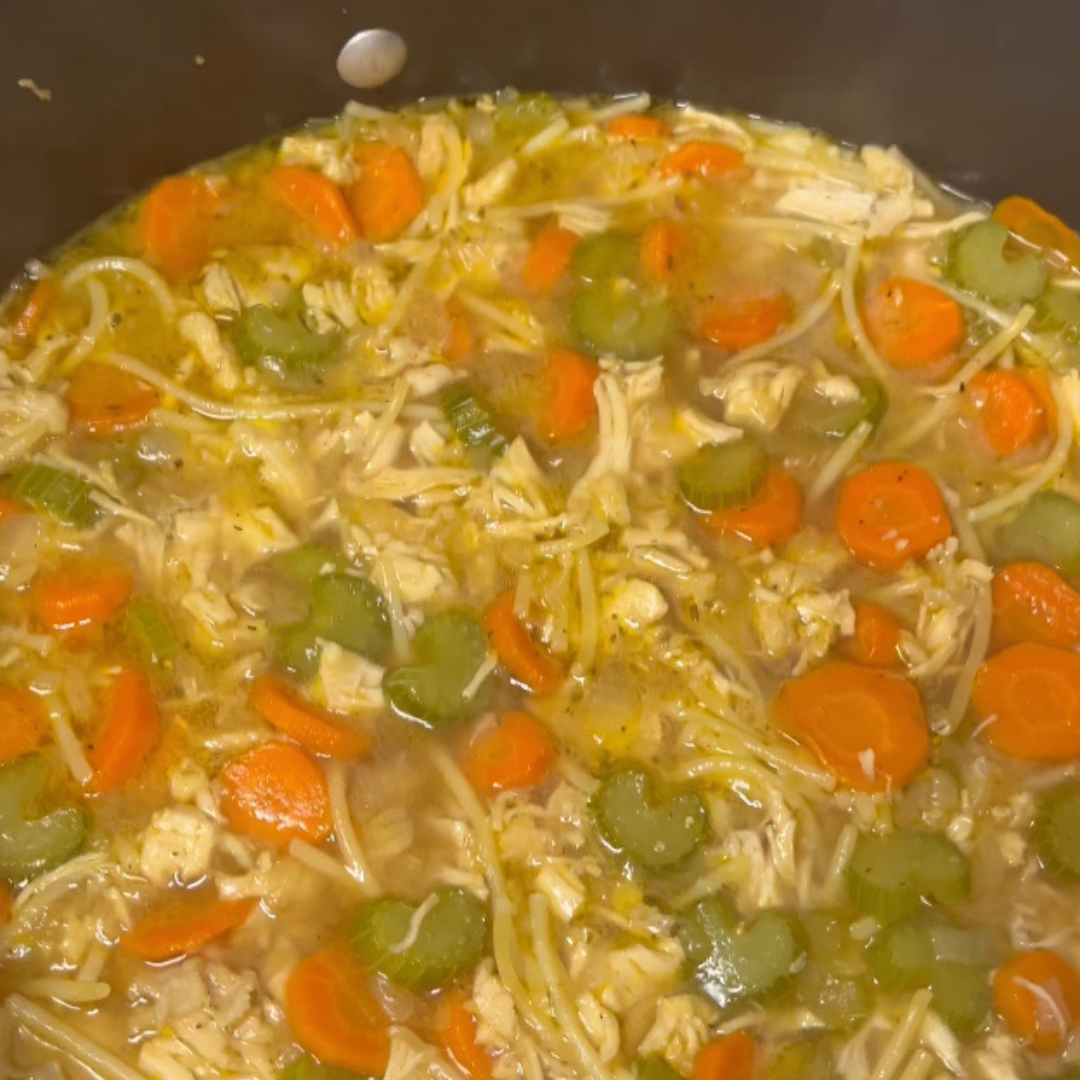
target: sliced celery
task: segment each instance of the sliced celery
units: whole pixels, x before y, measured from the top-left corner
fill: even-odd
[[[344,572],[318,575],[311,581],[310,592],[315,636],[337,643],[343,647],[376,661],[383,661],[389,652],[392,640],[389,620],[382,595],[370,581]]]
[[[1001,560],[1029,559],[1046,563],[1066,573],[1080,571],[1080,503],[1065,494],[1051,491],[1039,491],[1033,495],[1012,520],[998,529],[994,537],[994,545]]]
[[[866,422],[876,429],[887,409],[887,399],[884,389],[876,379],[869,377],[857,380],[859,396],[849,401],[836,401],[817,391],[805,381],[800,384],[784,422],[786,429],[801,433],[816,439],[840,440],[851,434],[859,423]]]
[[[612,230],[606,232],[594,234],[582,240],[575,250],[571,264],[571,271],[584,281],[593,282],[621,277],[632,278],[637,276],[640,264],[640,245],[637,239],[626,233]]]
[[[754,495],[763,481],[768,462],[765,452],[760,443],[747,433],[741,438],[725,444],[710,443],[702,446],[679,465],[676,471],[676,481],[680,495],[691,508],[700,511],[714,511],[746,502]]]
[[[58,519],[79,529],[89,529],[103,518],[106,512],[93,498],[99,489],[75,473],[38,463],[23,463],[3,483],[3,493],[34,508],[45,511]]]
[[[613,355],[627,362],[642,362],[663,355],[675,331],[674,313],[668,300],[661,293],[623,277],[601,279],[582,288],[571,301],[571,324],[576,341],[582,348],[599,355]]]
[[[168,667],[175,663],[179,648],[175,634],[164,609],[158,602],[147,596],[130,601],[125,614],[125,630],[132,643],[145,662],[160,668]]]
[[[341,340],[337,333],[317,333],[306,328],[297,315],[281,314],[264,305],[253,305],[242,310],[236,324],[236,344],[241,358],[245,363],[257,366],[279,377],[295,376],[316,369],[333,359],[340,352]]]
[[[480,399],[473,387],[466,380],[453,384],[444,391],[442,405],[445,418],[455,436],[463,446],[491,458],[497,457],[505,451],[509,441],[498,429],[491,411]]]
[[[1048,275],[1047,265],[1040,255],[1032,253],[1013,259],[1006,258],[1004,248],[1010,236],[1009,231],[997,221],[987,220],[973,225],[959,234],[953,242],[949,254],[947,274],[959,286],[996,304],[1006,306],[1038,298],[1045,288]]]
[[[1031,833],[1033,846],[1044,867],[1054,876],[1065,881],[1080,881],[1080,784],[1072,783],[1054,789],[1041,799]]]
[[[294,1061],[279,1073],[278,1080],[368,1080],[364,1074],[341,1068],[320,1063],[308,1055],[304,1055]]]

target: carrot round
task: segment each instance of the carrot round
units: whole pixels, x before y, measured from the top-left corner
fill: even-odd
[[[474,347],[474,341],[472,331],[466,314],[460,307],[452,303],[447,306],[447,316],[449,328],[444,349],[445,358],[452,363],[457,364],[465,360]]]
[[[221,809],[232,828],[243,835],[271,845],[286,846],[293,838],[318,843],[329,837],[333,829],[328,786],[322,772],[312,758],[298,747],[285,743],[270,741],[229,760],[221,772]]]
[[[611,119],[609,123],[607,129],[609,135],[614,138],[637,140],[657,139],[667,135],[667,125],[660,118],[638,114],[628,114]]]
[[[738,1030],[710,1042],[701,1049],[694,1060],[692,1080],[753,1080],[757,1056],[755,1039],[746,1030]]]
[[[1053,763],[1066,762],[1080,756],[1080,654],[1034,642],[1013,645],[985,661],[979,670],[972,689],[971,703],[985,738],[1002,753],[1023,760]]]
[[[257,904],[254,898],[228,900],[220,898],[215,888],[201,888],[194,891],[183,891],[148,909],[133,929],[121,938],[121,950],[129,956],[149,962],[164,962],[196,951],[205,945],[224,936],[245,922]]]
[[[9,761],[34,750],[44,743],[50,730],[47,716],[38,698],[27,690],[16,688],[0,689],[0,764]]]
[[[1037,388],[1035,381],[1041,373],[1018,370],[1002,370],[989,372],[981,372],[972,378],[969,387],[980,416],[984,433],[993,451],[1000,456],[1007,456],[1020,450],[1037,444],[1046,437],[1050,429],[1050,418],[1044,403],[1045,399]]]
[[[358,179],[347,189],[347,197],[361,235],[374,242],[390,241],[401,234],[419,214],[424,204],[424,192],[421,179],[411,159],[403,148],[383,141],[359,144],[353,154],[359,168]]]
[[[1037,247],[1058,252],[1073,266],[1080,267],[1080,236],[1057,217],[1027,197],[1014,196],[1002,200],[993,211],[993,218],[1012,232]]]
[[[138,243],[145,257],[154,264],[170,279],[175,281],[190,277],[199,271],[209,258],[211,250],[211,230],[220,199],[204,176],[180,176],[163,179],[153,188],[142,203],[138,226]]]
[[[855,600],[853,604],[855,619],[854,633],[841,641],[841,651],[850,661],[870,667],[888,668],[897,666],[899,658],[898,649],[900,641],[901,624],[898,618],[888,609],[872,602]]]
[[[142,424],[153,409],[159,404],[160,395],[156,389],[129,373],[112,365],[86,361],[76,370],[69,383],[65,396],[71,425],[94,436],[104,436],[129,430]]]
[[[701,316],[700,327],[702,336],[718,347],[734,352],[756,345],[773,337],[788,320],[790,308],[787,298],[781,295],[772,294],[763,296],[744,299],[721,299],[708,305]]]
[[[90,789],[98,794],[117,790],[135,775],[154,747],[159,731],[159,714],[153,688],[145,674],[135,668],[124,668],[114,677],[106,698],[104,722],[89,752],[89,761],[93,770],[89,783]]]
[[[543,780],[553,765],[556,755],[554,743],[546,730],[536,719],[524,712],[512,711],[500,715],[493,724],[484,725],[466,747],[462,761],[463,771],[478,791],[488,795],[502,790],[531,788]]]
[[[780,728],[813,749],[821,761],[842,783],[856,789],[875,793],[903,787],[925,766],[929,758],[930,738],[923,706],[917,688],[904,676],[847,662],[837,662],[785,682],[775,700],[774,711]]]
[[[916,368],[936,362],[954,353],[965,337],[966,328],[962,311],[958,303],[941,289],[914,279],[896,276],[882,281],[865,297],[862,314],[870,340],[885,359],[898,368]]]
[[[668,152],[659,162],[657,170],[662,177],[682,176],[717,179],[742,168],[744,164],[743,155],[737,150],[723,143],[704,141],[688,141]]]
[[[52,631],[61,633],[82,632],[104,625],[122,614],[130,598],[133,584],[130,572],[121,563],[100,559],[79,559],[56,570],[39,575],[32,585],[32,606],[36,622]]]
[[[342,941],[329,946],[301,960],[289,976],[285,989],[286,1014],[297,1042],[324,1064],[357,1071],[371,1077],[381,1077],[386,1070],[390,1048],[390,1023],[369,986],[369,975],[347,942]]]
[[[468,1007],[469,996],[462,990],[454,988],[440,1000],[437,1016],[436,1042],[460,1068],[475,1080],[493,1080],[492,1060],[488,1053],[476,1041],[476,1017]]]
[[[342,720],[307,703],[285,682],[272,674],[266,673],[255,679],[250,690],[250,704],[273,728],[310,752],[336,758],[360,757],[369,753],[373,744],[369,737],[350,726]]]
[[[1080,1018],[1080,974],[1062,957],[1050,950],[1034,950],[1015,954],[996,972],[993,982],[994,1001],[997,1011],[1011,1032],[1026,1042],[1035,1053],[1048,1054],[1057,1052]]]
[[[1080,593],[1071,586],[1053,569],[1041,563],[1032,561],[1014,561],[997,570],[992,581],[993,637],[995,644],[1001,647],[1028,641],[1071,650],[1080,644]]]
[[[292,166],[284,166],[273,169],[266,181],[268,190],[277,201],[286,207],[313,233],[323,242],[333,247],[344,247],[355,241],[359,235],[356,223],[339,186],[322,174],[308,169]]]
[[[585,432],[596,417],[598,409],[593,389],[601,371],[595,360],[575,351],[562,349],[554,351],[549,355],[543,371],[544,400],[539,423],[540,434],[546,441],[558,443],[573,440]]]
[[[704,528],[715,535],[742,540],[758,548],[762,548],[782,543],[795,534],[802,524],[803,498],[801,489],[792,476],[778,466],[770,465],[766,470],[761,486],[747,502],[709,513],[703,520]]]
[[[952,535],[951,522],[940,492],[930,475],[916,465],[899,460],[873,465],[850,477],[841,488],[835,512],[835,529],[855,559],[867,566],[881,570],[895,570],[909,561],[923,556]]]
[[[671,220],[663,219],[649,223],[643,231],[641,243],[641,266],[644,277],[648,280],[661,285],[670,282],[675,275],[680,252],[684,245],[684,238],[678,225]]]
[[[46,277],[36,281],[23,307],[12,328],[12,334],[17,340],[25,342],[33,338],[43,321],[56,296],[58,289],[55,279],[51,277]]]
[[[522,282],[529,291],[536,294],[545,294],[551,292],[563,277],[569,267],[572,256],[580,241],[580,235],[559,225],[556,218],[552,218],[542,226],[533,241],[522,270]]]
[[[496,598],[485,612],[484,625],[499,660],[514,679],[539,696],[549,696],[557,692],[563,681],[564,673],[560,664],[543,644],[535,641],[526,627],[514,612],[514,590],[507,590]]]

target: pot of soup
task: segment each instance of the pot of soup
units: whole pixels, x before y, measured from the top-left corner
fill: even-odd
[[[1066,221],[1079,210],[1044,124],[1048,100],[1066,121],[1079,107],[1055,86],[1075,34],[1061,13],[916,11],[911,6],[767,5],[740,13],[548,5],[535,24],[505,6],[364,8],[363,23],[393,27],[409,52],[396,81],[350,95],[334,63],[362,15],[350,5],[194,4],[166,13],[118,1],[16,12],[1,46],[19,80],[0,106],[20,153],[2,177],[6,290],[0,316],[0,1076],[108,1080],[631,1080],[1072,1077],[1080,1059],[1080,695],[1080,239]]]

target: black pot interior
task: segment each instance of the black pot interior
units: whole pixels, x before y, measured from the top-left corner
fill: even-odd
[[[0,282],[82,225],[160,176],[342,106],[351,92],[337,77],[334,62],[341,43],[357,29],[383,25],[399,31],[410,46],[409,64],[397,81],[364,99],[383,105],[421,96],[516,86],[561,91],[637,91],[800,121],[854,142],[897,143],[924,169],[957,189],[990,199],[1016,192],[1030,195],[1073,222],[1079,222],[1080,85],[1071,77],[1080,44],[1080,8],[1071,0],[687,0],[469,0],[153,0],[38,0],[5,4],[0,21],[0,128],[4,133],[4,161],[0,169]],[[16,82],[28,78],[53,93],[46,104]]]

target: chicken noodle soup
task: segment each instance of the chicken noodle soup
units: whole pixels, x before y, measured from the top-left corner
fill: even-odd
[[[634,98],[567,100],[512,92],[383,112],[366,107],[161,182],[15,283],[0,322],[0,900],[0,1076],[142,1080],[679,1080],[1062,1078],[1080,1061],[1080,779],[1080,482],[1072,447],[1080,412],[1080,238],[1028,199],[965,205],[925,180],[895,148],[846,149],[803,129]]]

